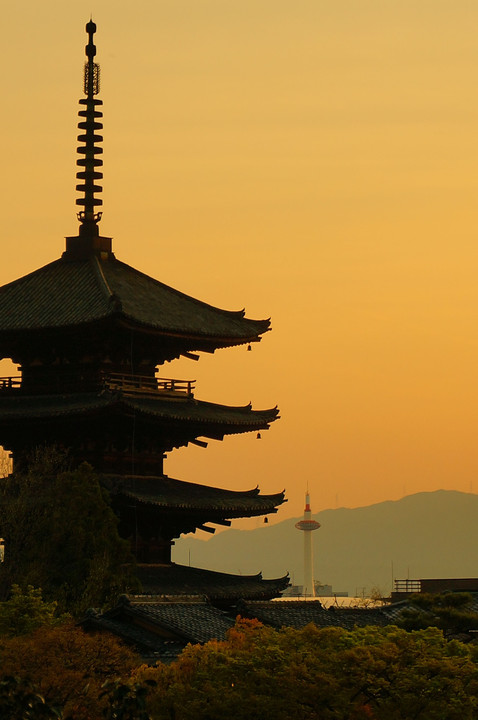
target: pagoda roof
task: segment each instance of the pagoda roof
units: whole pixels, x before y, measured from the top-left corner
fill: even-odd
[[[111,256],[103,260],[94,254],[85,259],[73,260],[63,257],[0,288],[0,333],[17,334],[23,331],[49,331],[73,329],[88,325],[113,321],[118,324],[155,333],[178,340],[188,340],[192,349],[211,349],[256,341],[269,329],[270,321],[247,319],[243,310],[234,312],[217,308],[187,295],[152,278]]]
[[[108,482],[108,486],[112,485],[112,492],[131,498],[147,505],[151,505],[169,512],[176,511],[191,513],[205,513],[212,514],[211,521],[217,516],[221,518],[246,517],[268,514],[277,512],[277,506],[285,502],[284,492],[268,495],[261,495],[257,487],[247,491],[235,491],[182,481],[165,476],[123,476],[119,477],[105,476]]]
[[[213,604],[225,605],[234,604],[240,599],[257,600],[269,600],[278,596],[289,586],[289,578],[288,574],[280,578],[270,579],[263,579],[261,572],[255,575],[236,575],[180,565],[173,563],[169,565],[140,564],[136,566],[135,573],[142,584],[144,593],[171,595],[197,594],[206,596]]]
[[[50,419],[62,417],[78,417],[90,414],[115,411],[117,415],[135,413],[136,417],[150,418],[159,421],[167,422],[169,428],[178,429],[188,428],[191,437],[201,435],[219,440],[226,434],[233,434],[268,428],[269,424],[278,418],[278,408],[254,411],[250,405],[237,407],[221,405],[197,400],[191,397],[182,397],[178,399],[170,399],[130,396],[121,393],[103,390],[99,392],[58,395],[26,395],[20,394],[0,397],[0,422],[5,422],[22,419],[35,420]]]

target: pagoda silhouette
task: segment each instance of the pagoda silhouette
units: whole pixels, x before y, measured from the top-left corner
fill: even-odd
[[[196,399],[194,381],[157,377],[158,366],[180,357],[198,359],[197,353],[258,342],[270,328],[270,320],[251,320],[240,312],[225,311],[188,296],[119,261],[112,252],[112,239],[99,235],[102,152],[99,70],[93,38],[97,26],[91,20],[86,26],[88,37],[84,77],[84,98],[80,100],[77,175],[79,233],[66,239],[66,248],[60,258],[30,274],[0,288],[0,358],[8,358],[20,366],[21,377],[0,379],[0,444],[13,455],[14,469],[24,470],[36,448],[53,446],[67,450],[74,466],[86,461],[92,465],[109,491],[122,537],[129,538],[145,593],[201,593],[218,602],[231,603],[240,598],[265,599],[275,597],[288,585],[288,577],[265,581],[261,576],[236,576],[177,565],[171,561],[171,547],[180,535],[201,530],[214,533],[212,525],[229,526],[232,519],[273,514],[284,500],[284,492],[262,496],[257,488],[239,492],[173,479],[164,474],[163,461],[167,453],[191,443],[205,447],[208,439],[222,440],[227,435],[266,430],[278,416],[277,408],[261,410],[215,404]]]

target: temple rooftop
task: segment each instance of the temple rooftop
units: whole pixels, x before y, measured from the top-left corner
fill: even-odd
[[[236,491],[183,481],[164,476],[159,477],[137,476],[116,476],[104,476],[104,483],[111,491],[145,504],[167,509],[168,511],[217,513],[221,517],[225,514],[229,517],[247,517],[268,514],[277,512],[277,506],[285,502],[284,492],[268,495],[261,495],[259,489],[255,488],[247,491]]]
[[[237,575],[213,571],[171,563],[167,565],[156,564],[138,564],[136,570],[136,574],[142,585],[144,594],[185,595],[204,595],[214,605],[222,607],[235,606],[240,599],[244,598],[260,600],[269,600],[280,595],[281,591],[289,586],[289,575],[273,579],[263,579],[261,572],[255,575]]]
[[[83,260],[59,259],[0,288],[0,336],[26,331],[66,330],[91,325],[102,325],[113,322],[122,326],[146,330],[177,340],[185,339],[191,349],[212,351],[217,347],[225,347],[257,341],[260,334],[269,330],[270,320],[253,320],[246,318],[243,311],[226,311],[207,304],[170,287],[113,258],[103,260],[93,255]]]
[[[200,401],[193,398],[182,398],[177,401],[167,397],[162,400],[160,396],[152,398],[131,396],[112,391],[87,392],[74,394],[32,395],[22,393],[21,389],[11,391],[7,390],[1,401],[1,423],[16,419],[25,418],[32,422],[61,417],[83,416],[87,413],[99,414],[103,411],[122,413],[135,412],[137,417],[152,418],[156,421],[165,421],[170,430],[175,428],[188,430],[191,437],[199,435],[219,439],[226,435],[264,429],[279,416],[277,408],[255,411],[250,405],[235,407]]]

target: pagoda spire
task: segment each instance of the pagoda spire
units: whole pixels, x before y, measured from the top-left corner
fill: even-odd
[[[78,141],[82,144],[76,149],[80,156],[77,160],[77,165],[81,168],[76,175],[77,179],[82,181],[75,189],[83,193],[83,197],[77,199],[76,204],[84,207],[77,215],[80,222],[79,235],[83,236],[94,237],[99,235],[98,226],[102,213],[95,211],[97,207],[102,205],[102,200],[94,195],[102,190],[102,186],[95,184],[97,180],[101,180],[103,175],[99,168],[103,165],[103,161],[98,157],[104,150],[96,144],[103,141],[103,136],[95,133],[104,127],[99,120],[102,116],[102,112],[97,109],[102,105],[102,101],[96,98],[100,88],[100,67],[94,60],[96,53],[96,47],[93,41],[93,37],[96,30],[96,24],[90,19],[86,26],[86,31],[88,35],[88,43],[85,48],[86,58],[84,69],[84,92],[87,97],[79,100],[81,107],[78,114],[80,118],[78,128],[83,131],[78,137]]]

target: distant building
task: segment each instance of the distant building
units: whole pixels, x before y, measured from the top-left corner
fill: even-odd
[[[438,579],[416,579],[394,580],[394,589],[391,594],[391,598],[392,602],[397,602],[413,594],[422,593],[438,594],[448,592],[465,592],[478,593],[478,578],[442,578]]]

